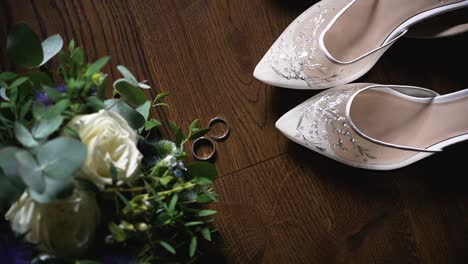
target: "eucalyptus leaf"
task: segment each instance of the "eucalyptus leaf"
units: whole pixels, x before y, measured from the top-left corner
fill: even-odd
[[[15,156],[17,152],[21,151],[22,150],[16,147],[5,147],[0,149],[0,167],[2,170],[5,176],[12,178],[17,176],[17,162]]]
[[[116,91],[124,98],[126,102],[135,107],[137,107],[144,104],[147,100],[145,95],[143,91],[130,83],[125,79],[120,79],[116,81],[115,81],[113,86]]]
[[[44,139],[46,138],[58,130],[62,124],[64,120],[63,116],[58,115],[50,118],[42,118],[33,128],[32,133],[35,139]]]
[[[10,101],[9,97],[6,95],[6,88],[2,87],[0,89],[0,96],[3,100],[8,101]]]
[[[70,103],[69,99],[63,99],[59,101],[52,106],[47,109],[47,111],[43,116],[44,119],[50,119],[55,118],[63,113],[68,107]]]
[[[106,106],[108,110],[113,111],[117,113],[125,119],[132,128],[136,130],[144,126],[145,122],[145,119],[141,114],[124,102],[119,100],[120,99],[110,99],[105,101],[105,106]]]
[[[18,174],[26,185],[31,189],[38,193],[43,193],[45,190],[45,180],[40,168],[37,163],[33,156],[30,152],[23,150],[16,152],[15,156],[17,163],[18,169],[17,167]]]
[[[141,83],[138,83],[138,87],[142,88],[143,89],[152,89],[150,88],[152,87],[147,84],[143,82],[139,82]]]
[[[135,86],[139,86],[139,84],[136,78],[135,77],[125,66],[120,65],[118,66],[117,67],[118,70],[126,80],[131,84]]]
[[[145,103],[139,106],[135,109],[137,111],[147,120],[149,116],[151,107],[151,103],[150,101],[146,101]]]
[[[57,180],[63,180],[73,178],[76,171],[80,168],[86,157],[87,150],[85,145],[79,141],[75,139],[67,137],[59,137],[54,139],[35,149],[37,159],[40,165],[43,169],[43,173],[47,176]]]
[[[39,66],[43,65],[58,53],[62,49],[63,45],[63,41],[62,37],[58,34],[49,37],[43,41],[41,45],[42,47],[43,55],[43,59]]]
[[[18,141],[24,146],[28,148],[32,148],[37,146],[39,144],[38,143],[33,137],[29,130],[22,124],[18,122],[16,122],[14,127],[15,131],[15,135]]]
[[[29,195],[30,193],[31,198],[40,203],[49,203],[57,201],[66,198],[72,194],[75,187],[73,178],[70,178],[62,180],[56,180],[49,177],[44,177],[45,183],[45,190],[41,193],[37,192],[32,189],[28,189]]]
[[[0,170],[0,212],[4,212],[7,208],[6,207],[12,202],[22,193],[24,189],[23,187],[19,187],[12,182],[10,178],[6,177]]]
[[[32,109],[33,117],[37,120],[41,119],[46,112],[47,110],[46,106],[40,102],[36,101],[33,104]]]
[[[13,26],[12,31],[8,34],[7,43],[7,49],[9,56],[15,64],[27,68],[32,68],[38,66],[42,62],[43,58],[43,51],[40,39],[30,27],[26,23],[22,22]]]

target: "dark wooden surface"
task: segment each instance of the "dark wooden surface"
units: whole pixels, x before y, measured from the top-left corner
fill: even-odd
[[[173,107],[167,111],[168,117],[186,127],[194,117],[200,117],[203,124],[215,116],[226,117],[232,128],[231,138],[219,145],[216,163],[221,175],[215,186],[222,197],[214,207],[218,210],[217,225],[225,240],[226,262],[231,263],[468,263],[468,174],[466,164],[468,144],[461,144],[404,169],[390,172],[372,172],[347,167],[291,143],[274,128],[275,121],[285,112],[318,92],[288,90],[268,86],[253,79],[252,74],[254,67],[272,43],[292,20],[315,1],[297,0],[121,0],[52,1],[0,0],[0,42],[5,43],[6,32],[16,22],[25,20],[43,37],[57,33],[62,34],[67,41],[73,38],[85,49],[88,59],[93,60],[108,54],[112,55],[111,65],[106,69],[114,79],[117,75],[115,65],[127,65],[141,79],[147,79],[154,87],[152,94],[163,91],[171,92],[172,96],[166,101]],[[399,41],[361,81],[424,86],[445,94],[468,87],[467,35],[441,40],[421,40],[407,39]],[[2,70],[11,69],[2,43],[0,62]]]

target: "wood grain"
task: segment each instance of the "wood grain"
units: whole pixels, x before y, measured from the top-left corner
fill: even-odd
[[[347,167],[291,143],[274,128],[275,121],[288,110],[318,92],[314,91],[295,91],[268,86],[253,79],[252,73],[256,64],[288,24],[298,15],[316,1],[296,0],[118,0],[42,0],[0,0],[0,70],[15,70],[8,61],[4,47],[8,30],[17,21],[27,21],[43,38],[59,32],[67,42],[72,38],[85,49],[89,61],[111,54],[112,60],[105,70],[112,80],[119,76],[114,67],[121,64],[128,66],[140,80],[147,79],[153,86],[150,95],[163,91],[173,94],[167,101],[173,107],[157,113],[162,119],[164,114],[184,127],[197,116],[204,125],[214,116],[222,116],[231,122],[232,134],[227,141],[217,144],[218,152],[216,164],[222,176],[215,185],[222,198],[215,207],[220,211],[218,226],[225,238],[228,263],[468,263],[468,197],[466,171],[463,162],[457,164],[456,159],[465,156],[466,143],[404,169],[392,172],[371,172]],[[468,61],[468,35],[432,40],[403,39],[388,51],[371,71],[358,81],[366,82],[417,85],[445,93],[468,87],[466,68],[457,64]]]
[[[347,167],[301,147],[294,147],[289,153],[220,179],[216,183],[221,199],[214,207],[220,212],[217,218],[218,227],[225,238],[228,263],[465,263],[468,259],[468,194],[465,187],[468,182],[463,164],[458,165],[451,161],[451,155],[464,153],[461,147],[449,154],[442,154],[396,172],[371,172]],[[440,164],[450,164],[454,170],[447,170]]]

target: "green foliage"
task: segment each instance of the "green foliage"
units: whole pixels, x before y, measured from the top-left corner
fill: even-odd
[[[151,135],[150,131],[163,124],[150,114],[152,108],[170,106],[162,100],[170,94],[161,92],[152,101],[147,99],[143,90],[152,88],[144,81],[140,81],[124,66],[117,67],[123,78],[116,80],[113,85],[115,98],[105,99],[106,74],[100,72],[111,58],[105,56],[91,63],[85,61],[84,51],[73,40],[63,49],[63,39],[58,35],[50,36],[41,43],[37,35],[24,22],[14,26],[8,37],[7,46],[8,54],[13,63],[24,68],[41,67],[39,71],[17,73],[0,72],[0,212],[24,191],[28,192],[33,199],[41,203],[50,203],[67,197],[73,192],[75,185],[85,186],[88,191],[97,192],[105,210],[115,210],[105,217],[108,234],[112,237],[117,247],[124,248],[141,263],[192,262],[202,255],[201,241],[211,241],[213,232],[211,224],[216,211],[205,208],[207,203],[216,201],[217,197],[211,186],[217,175],[215,165],[208,163],[195,163],[185,166],[186,154],[183,150],[184,144],[205,134],[210,129],[197,127],[200,122],[196,118],[185,133],[175,122],[168,123],[175,136],[175,142],[162,139],[153,141],[142,138]],[[134,129],[143,134],[138,148],[143,155],[142,174],[135,181],[123,183],[119,181],[120,168],[111,163],[109,168],[113,183],[103,190],[84,180],[75,178],[86,157],[87,148],[80,140],[78,132],[66,125],[76,116],[94,113],[103,109],[116,112]],[[54,71],[42,66],[58,54],[58,68]],[[92,260],[76,260],[67,259],[65,263],[99,263]],[[53,78],[58,76],[60,84]]]

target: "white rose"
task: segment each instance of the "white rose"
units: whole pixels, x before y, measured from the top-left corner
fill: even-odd
[[[67,257],[78,256],[85,253],[94,239],[94,234],[99,223],[100,219],[100,213],[94,193],[88,192],[81,190],[77,187],[71,196],[63,200],[56,202],[44,204],[37,202],[31,198],[27,192],[24,192],[20,199],[13,204],[5,215],[5,219],[10,222],[11,229],[18,234],[25,234],[25,240],[36,245],[40,251],[62,257]]]
[[[117,178],[120,183],[129,181],[140,174],[140,162],[142,158],[142,154],[138,151],[136,144],[138,140],[138,135],[119,114],[111,111],[102,110],[97,113],[75,117],[69,124],[70,127],[78,132],[82,142],[87,145],[87,156],[81,171],[78,176],[90,180],[100,188],[112,184],[112,177],[110,169],[111,162],[117,170]]]

